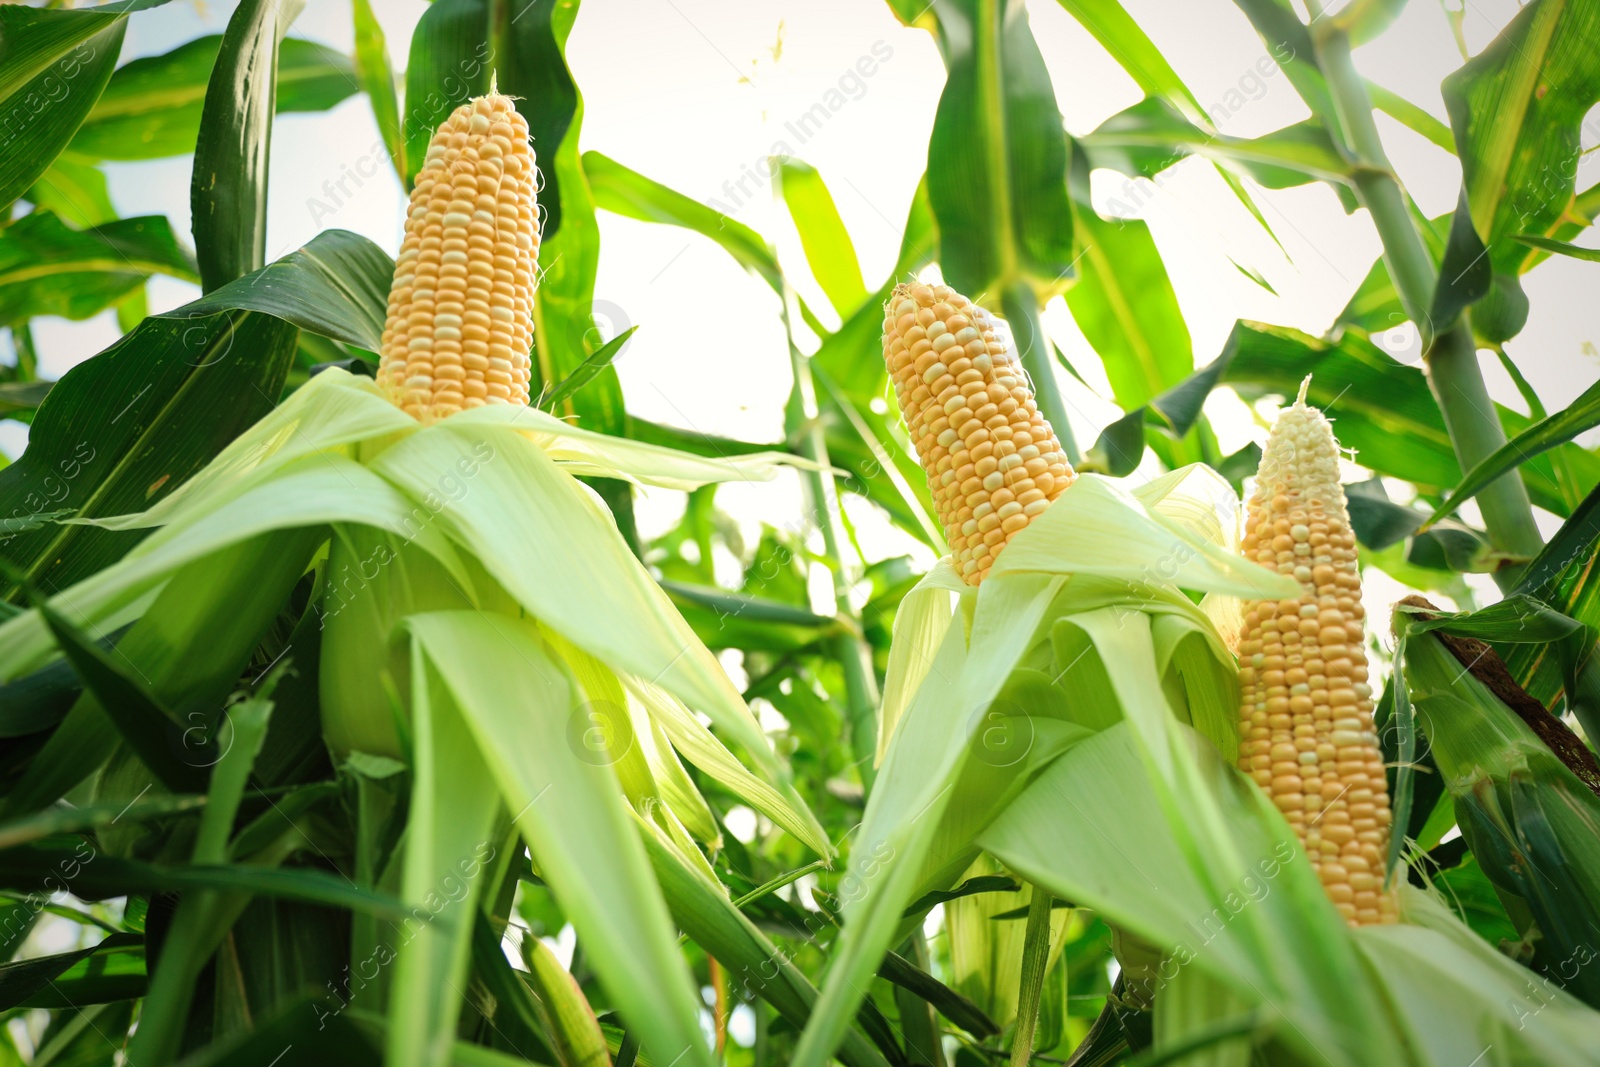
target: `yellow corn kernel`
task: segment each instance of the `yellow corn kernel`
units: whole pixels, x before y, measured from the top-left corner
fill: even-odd
[[[433,136],[410,198],[403,240],[390,292],[378,379],[398,406],[426,423],[464,409],[491,403],[528,404],[533,300],[540,238],[535,197],[536,173],[526,122],[516,111],[511,99],[492,90],[455,110]]]
[[[1349,923],[1359,925],[1396,921],[1395,901],[1382,887],[1389,842],[1391,814],[1382,757],[1374,730],[1373,704],[1364,645],[1356,545],[1339,479],[1338,448],[1330,424],[1320,411],[1304,404],[1305,386],[1296,403],[1282,412],[1263,451],[1241,548],[1245,558],[1299,580],[1303,593],[1296,599],[1246,602],[1240,639],[1241,723],[1240,765],[1269,795],[1299,836],[1331,900]]]
[[[923,468],[959,574],[967,584],[978,585],[1007,543],[1069,486],[1076,476],[1053,430],[1036,407],[1031,386],[1011,346],[1004,322],[944,285],[897,285],[885,307],[883,353],[909,433]]]

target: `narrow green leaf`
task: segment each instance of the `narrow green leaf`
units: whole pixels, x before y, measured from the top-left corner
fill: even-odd
[[[1498,478],[1515,469],[1536,456],[1568,441],[1600,423],[1600,382],[1589,388],[1566,409],[1536,423],[1516,436],[1473,467],[1428,520],[1431,524],[1442,519]]]
[[[1512,239],[1532,248],[1590,262],[1600,262],[1600,249],[1582,247],[1566,242],[1535,235],[1520,234],[1514,235]]]
[[[550,392],[539,398],[538,406],[544,410],[554,412],[563,406],[567,400],[600,375],[620,354],[638,327],[633,326],[614,337],[560,381]]]
[[[303,6],[304,0],[243,0],[229,21],[206,92],[196,147],[191,188],[191,215],[203,290],[210,292],[263,266],[266,260],[266,210],[271,131],[276,102],[279,46],[285,32]]]
[[[148,681],[135,676],[138,667],[100,648],[42,601],[37,606],[64,653],[100,707],[142,761],[173,792],[193,792],[205,781],[200,769],[210,764],[204,744],[195,750],[187,749],[180,720],[150,690]]]
[[[401,127],[396,82],[390,62],[383,31],[369,0],[353,0],[356,66],[362,86],[369,98],[378,127],[387,147],[390,158],[402,183],[407,179],[405,138]],[[283,77],[282,63],[280,59],[280,81]]]
[[[781,291],[781,269],[761,236],[744,224],[730,218],[716,210],[658,183],[597,151],[583,153],[583,169],[590,182],[597,207],[638,220],[680,226],[713,240],[743,266],[759,276],[777,291]]]
[[[1381,111],[1437,146],[1454,155],[1456,150],[1454,137],[1449,126],[1407,99],[1369,80],[1366,85],[1369,96],[1377,110]]]
[[[48,990],[49,986],[76,966],[91,958],[108,959],[113,955],[137,948],[141,951],[139,971],[143,972],[142,961],[143,936],[132,933],[110,934],[98,944],[90,948],[0,965],[0,1010],[9,1010]]]
[[[841,319],[847,318],[868,296],[853,243],[839,215],[833,199],[819,172],[803,161],[784,156],[778,163],[781,193],[799,234],[803,250],[813,275]]]

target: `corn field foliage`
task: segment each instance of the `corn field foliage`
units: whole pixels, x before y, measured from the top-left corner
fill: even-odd
[[[1600,386],[1549,412],[1503,348],[1529,318],[1523,275],[1551,256],[1598,258],[1579,243],[1600,202],[1579,180],[1584,118],[1600,98],[1600,0],[1532,0],[1442,84],[1449,125],[1356,73],[1350,50],[1389,31],[1402,1],[1236,0],[1310,117],[1260,138],[1227,137],[1118,0],[1058,0],[1145,94],[1086,135],[1069,135],[1023,0],[886,0],[906,34],[931,34],[948,73],[892,273],[868,279],[821,173],[801,157],[771,159],[771,193],[800,238],[798,253],[627,163],[583,148],[583,96],[564,55],[580,1],[434,0],[408,42],[385,38],[379,3],[355,0],[353,56],[292,35],[303,0],[241,0],[222,33],[121,62],[128,25],[168,0],[0,5],[0,417],[28,424],[27,446],[0,477],[0,1063],[45,1065],[405,1065],[995,1067],[1000,1064],[1583,1065],[1600,1058],[1600,574],[1600,455],[1578,441],[1600,422]],[[602,212],[693,232],[767,285],[793,383],[782,441],[722,439],[632,415],[612,361],[628,339],[594,330]],[[1150,229],[1090,205],[1091,171],[1147,180],[1197,155],[1270,235],[1261,192],[1324,183],[1373,227],[1384,249],[1325,335],[1239,320],[1220,353],[1196,352]],[[361,93],[412,203],[398,248],[336,228],[267,263],[267,179],[275,114],[324,111]],[[192,230],[114,213],[104,163],[193,155]],[[1076,441],[1057,380],[1071,373],[1039,313],[1061,295],[1124,415]],[[1457,210],[1427,219],[1392,172],[1375,112],[1460,159]],[[113,312],[121,338],[54,381],[41,377],[32,319]],[[718,486],[783,476],[804,486],[805,504],[746,542],[717,504]],[[1268,444],[1224,455],[1206,412],[1213,392],[1287,414]],[[873,509],[940,562],[864,557],[844,503]],[[633,514],[639,488],[686,495],[679,525],[645,541]],[[1381,572],[1412,594],[1362,622],[1359,578]],[[161,275],[199,286],[192,303],[149,315],[146,283]],[[1479,360],[1510,373],[1526,412],[1490,401]],[[1399,321],[1416,325],[1422,357],[1399,360],[1379,341]],[[749,350],[701,337],[705,380]],[[817,574],[832,582],[834,609],[815,608]],[[1331,409],[1342,466],[1314,409]]]

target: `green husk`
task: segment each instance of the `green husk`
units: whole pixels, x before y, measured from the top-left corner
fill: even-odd
[[[74,625],[104,629],[141,618],[187,573],[249,583],[261,578],[238,554],[243,544],[297,558],[264,618],[271,619],[318,543],[329,541],[315,605],[323,623],[320,686],[325,741],[335,753],[410,760],[414,778],[398,888],[414,915],[377,945],[397,960],[390,986],[388,1062],[430,1064],[447,1060],[464,991],[472,925],[498,820],[513,820],[592,955],[606,993],[656,1060],[708,1067],[695,992],[629,810],[711,874],[690,835],[715,841],[716,826],[673,749],[826,858],[832,849],[736,689],[621,538],[607,510],[575,476],[594,475],[678,488],[772,476],[781,457],[758,455],[715,461],[579,430],[536,409],[478,409],[425,428],[392,406],[373,382],[330,368],[240,436],[197,476],[145,513],[95,521],[104,528],[153,530],[125,559],[52,598],[52,607]],[[58,654],[39,612],[30,610],[0,623],[0,680],[18,677]],[[626,704],[627,748],[585,747],[585,703]],[[747,769],[695,715],[701,711],[754,765]],[[109,752],[96,751],[74,773],[90,774]]]
[[[1504,1028],[1505,1001],[1528,973],[1496,953],[1424,893],[1404,892],[1406,926],[1351,930],[1332,907],[1290,827],[1263,792],[1231,765],[1237,749],[1237,666],[1215,622],[1238,614],[1228,601],[1298,594],[1283,579],[1230,557],[1229,490],[1185,469],[1134,495],[1086,474],[1012,543],[980,588],[963,591],[942,632],[931,592],[895,639],[940,643],[907,649],[890,664],[928,664],[917,680],[905,666],[905,708],[884,744],[885,758],[841,891],[845,921],[819,1003],[794,1059],[798,1067],[819,1067],[905,904],[923,892],[947,888],[984,851],[1022,878],[1098,914],[1149,957],[1130,969],[1151,987],[1130,992],[1156,1006],[1159,1022],[1153,1054],[1239,1064],[1255,1054],[1282,1065],[1459,1064],[1583,1063],[1593,1054],[1575,1035],[1600,1024],[1600,1017],[1564,994],[1547,998],[1538,1035]],[[1430,973],[1454,946],[1477,946],[1449,982],[1455,1016],[1437,1015],[1433,1002],[1388,975]],[[1481,1018],[1491,1035],[1458,1060],[1465,1019]],[[948,597],[937,572],[921,588]],[[1209,593],[1203,607],[1180,590]]]

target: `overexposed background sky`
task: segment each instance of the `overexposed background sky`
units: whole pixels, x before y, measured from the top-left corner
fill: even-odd
[[[583,0],[568,52],[586,106],[581,142],[698,200],[713,201],[772,241],[814,309],[828,308],[808,278],[796,239],[766,190],[746,197],[731,188],[780,142],[820,170],[853,237],[869,288],[879,285],[893,265],[945,75],[933,38],[900,25],[878,0]],[[789,370],[776,296],[707,240],[677,229],[602,214],[598,299],[640,330],[617,364],[631,412],[646,418],[747,440],[779,439]],[[1287,253],[1278,249],[1205,162],[1190,159],[1135,189],[1118,174],[1096,172],[1093,198],[1106,214],[1131,212],[1149,223],[1172,276],[1200,366],[1215,358],[1236,318],[1257,319],[1323,333],[1381,250],[1364,210],[1348,217],[1326,185],[1253,193]],[[327,113],[280,115],[275,126],[269,196],[268,259],[293,251],[325,227],[353,229],[392,252],[399,243],[405,198],[388,161],[337,204],[330,184],[383,150],[368,100],[358,93]],[[1283,73],[1255,77],[1265,48],[1230,0],[1123,0],[1227,135],[1257,136],[1309,114]],[[1600,267],[1554,256],[1525,279],[1533,310],[1527,329],[1507,347],[1551,411],[1563,407],[1600,375],[1600,319],[1592,293]],[[1141,97],[1131,77],[1053,0],[1032,0],[1028,10],[1069,132],[1082,134]],[[1438,83],[1463,62],[1440,0],[1413,0],[1384,37],[1356,51],[1361,72],[1445,120]],[[181,233],[188,230],[190,159],[106,165],[120,215],[167,214]],[[1428,216],[1453,208],[1461,175],[1454,158],[1381,114],[1378,120],[1401,178]],[[1046,327],[1100,395],[1059,374],[1082,446],[1118,415],[1099,365],[1059,298],[1045,312]],[[122,60],[160,53],[196,36],[223,31],[233,3],[179,1],[130,19]],[[87,323],[36,320],[42,374],[55,376],[116,340],[117,326],[110,312]],[[818,101],[877,46],[878,68],[815,135],[801,144],[784,127]],[[348,0],[311,0],[290,32],[348,52],[354,44]],[[424,5],[420,0],[373,0],[398,73]],[[1466,44],[1476,53],[1517,12],[1513,0],[1463,0]],[[1226,452],[1266,433],[1245,405],[1219,395],[1209,407]],[[727,491],[719,500],[777,523],[794,486]],[[165,311],[198,295],[193,286],[158,278],[151,285],[151,311]],[[1494,397],[1520,411],[1526,408],[1493,356],[1482,359]],[[0,448],[15,456],[25,440],[25,427],[0,424]],[[675,503],[642,506],[647,532],[669,522]],[[1274,297],[1233,269],[1228,255],[1262,273],[1279,294]],[[1600,179],[1586,156],[1580,189]]]

